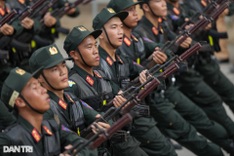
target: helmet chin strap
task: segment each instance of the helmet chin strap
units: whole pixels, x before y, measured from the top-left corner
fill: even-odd
[[[114,49],[117,49],[117,47],[112,44],[106,30],[104,26],[103,25],[103,29],[109,43]]]
[[[51,85],[45,76],[43,70],[41,74],[42,75],[44,79],[50,87],[54,90],[59,91],[64,90],[62,89],[56,88]]]
[[[89,67],[91,68],[93,67],[87,64],[89,63],[86,63],[86,62],[81,54],[79,49],[77,48],[76,50],[80,56],[84,64]]]
[[[39,111],[32,107],[29,103],[23,96],[24,95],[20,94],[19,97],[21,97],[29,108],[35,112],[40,114],[44,114],[44,112]]]

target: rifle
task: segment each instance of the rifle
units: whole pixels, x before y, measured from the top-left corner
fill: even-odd
[[[116,132],[121,129],[126,125],[131,122],[133,118],[137,115],[135,112],[131,112],[126,114],[116,121],[107,131],[101,130],[98,131],[98,133],[94,134],[90,139],[82,143],[78,143],[74,144],[72,148],[64,152],[67,154],[75,155],[84,148],[88,146],[89,146],[90,149],[94,149],[98,147],[104,142],[110,138]]]
[[[75,2],[67,4],[69,5],[67,6],[65,6],[52,12],[52,15],[55,17],[59,17],[60,18],[65,15],[65,14],[69,12],[69,10],[76,7],[84,1],[82,0],[76,0]]]
[[[6,23],[7,23],[17,14],[16,10],[13,10],[3,18],[0,22],[0,27],[1,27]]]
[[[188,29],[181,32],[181,34],[176,37],[173,41],[169,41],[165,43],[161,50],[162,51],[166,52],[168,50],[177,49],[178,46],[182,43],[190,36],[199,30],[204,28],[211,22],[217,19],[220,14],[227,8],[228,8],[230,2],[229,0],[225,0],[227,1],[219,5],[219,7],[211,12],[210,15],[211,13],[210,17],[205,17],[205,16],[201,19],[196,22],[193,26]],[[151,60],[152,63],[153,61],[152,56],[151,56],[147,59]],[[174,55],[174,53],[169,53],[172,55]]]
[[[187,25],[196,23],[196,20],[200,18],[200,16],[205,17],[206,17],[210,16],[212,12],[216,9],[222,4],[226,3],[230,3],[230,0],[214,0],[210,3],[204,8],[202,12],[198,12],[189,19],[191,20],[184,22],[184,24],[180,27],[178,28],[180,31],[185,29],[186,24]]]
[[[51,0],[49,3],[49,4],[44,7],[43,7],[42,11],[40,11],[41,16],[42,15],[46,14],[46,12],[59,0]],[[44,21],[43,17],[40,21],[42,24]]]
[[[106,105],[111,108],[109,108],[102,117],[102,118],[97,119],[96,122],[104,121],[108,121],[114,117],[118,114],[122,114],[122,115],[127,113],[138,103],[142,100],[151,92],[161,83],[160,81],[165,79],[169,76],[173,74],[178,68],[179,70],[179,66],[178,64],[186,60],[198,50],[202,47],[200,43],[197,43],[194,45],[189,49],[185,52],[179,56],[175,56],[171,61],[167,68],[166,67],[165,71],[160,74],[159,77],[155,78],[156,77],[151,76],[143,83],[138,86],[134,87],[136,88],[131,89],[131,93],[129,93],[129,96],[126,101],[121,106],[117,108],[113,107],[111,107],[113,105],[113,101],[110,102]],[[85,130],[83,130],[81,134],[84,136],[90,136],[91,128],[89,127]]]
[[[17,14],[18,15],[13,17],[15,18],[12,18],[9,22],[8,20],[8,24],[12,24],[14,21],[19,19],[21,21],[25,18],[29,16],[33,13],[34,13],[34,11],[46,1],[48,0],[39,0],[37,1],[31,6],[27,6],[21,13]],[[0,38],[1,38],[5,35],[2,34],[0,34]]]
[[[135,96],[134,100],[133,100],[122,109],[120,113],[123,114],[124,114],[130,111],[132,108],[134,106],[139,102],[142,100],[148,95],[160,84],[160,80],[164,80],[170,76],[176,71],[180,68],[180,63],[181,63],[190,57],[202,47],[203,46],[199,43],[197,43],[194,45],[189,49],[185,52],[179,56],[177,56],[173,63],[170,64],[159,76],[155,77],[151,77],[149,78],[151,81],[145,85],[145,87],[139,91],[139,93]],[[148,82],[148,79],[147,80]]]

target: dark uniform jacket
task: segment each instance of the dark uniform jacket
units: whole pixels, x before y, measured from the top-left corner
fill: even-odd
[[[51,156],[58,155],[64,150],[64,146],[68,145],[69,144],[73,144],[77,142],[81,142],[83,139],[79,138],[76,134],[68,131],[63,130],[60,125],[56,123],[56,121],[52,119],[48,120],[43,120],[41,128],[41,135],[30,123],[20,116],[19,116],[17,121],[18,122],[8,127],[4,132],[0,134],[0,155],[11,155],[34,156]],[[19,146],[22,145],[32,146],[33,150],[33,152],[27,152],[27,153],[20,151],[21,152],[9,153],[4,153],[3,145],[4,146],[9,146],[7,147],[15,146]],[[96,151],[90,151],[86,149],[84,149],[78,154],[81,155],[89,155],[91,156],[96,155]]]
[[[79,136],[81,130],[83,129],[92,123],[95,119],[95,117],[98,113],[90,107],[83,101],[82,101],[75,96],[74,94],[68,92],[64,92],[64,100],[61,99],[53,93],[49,91],[48,90],[49,97],[50,95],[51,100],[50,104],[51,108],[50,110],[53,111],[54,114],[58,115],[59,119],[61,123],[62,124],[73,131],[78,133]]]

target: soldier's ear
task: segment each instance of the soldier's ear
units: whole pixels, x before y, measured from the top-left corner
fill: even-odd
[[[18,109],[19,108],[25,107],[26,104],[22,98],[18,97],[17,97],[15,101],[15,105]]]
[[[69,52],[70,58],[71,56],[73,60],[78,60],[79,59],[78,54],[78,52],[73,50]]]
[[[147,5],[150,5],[145,3],[141,5],[143,6],[142,7],[143,11],[148,12],[150,11],[149,6]]]
[[[103,29],[102,28],[102,33],[100,34],[98,38],[101,39],[103,39],[105,34]]]
[[[44,80],[43,76],[41,74],[38,78],[38,81],[41,83],[39,84],[43,84]]]

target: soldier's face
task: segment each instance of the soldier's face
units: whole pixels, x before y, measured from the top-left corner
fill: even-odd
[[[110,40],[113,45],[113,46],[118,47],[122,45],[123,39],[123,24],[121,20],[117,17],[114,17],[110,19],[104,26],[106,30]],[[106,43],[109,43],[106,35],[104,35],[104,39]]]
[[[167,15],[167,5],[165,0],[150,0],[149,3],[148,3],[152,11],[153,11],[155,15],[162,17],[166,17]]]
[[[57,65],[51,68],[45,69],[44,68],[43,73],[47,80],[54,88],[62,90],[68,87],[68,70],[66,66],[66,63],[64,62],[62,62]],[[49,90],[53,91],[53,89],[49,86],[45,80],[43,80],[43,86]]]
[[[50,99],[48,93],[47,95],[47,90],[43,87],[41,85],[37,79],[33,78],[32,77],[23,89],[21,93],[23,96],[32,107],[37,110],[41,112],[46,112],[50,107]],[[29,110],[31,109],[27,106]]]
[[[136,9],[136,5],[132,6],[124,10],[125,11],[126,11],[130,14],[128,16],[124,21],[124,22],[127,26],[132,28],[136,26],[137,26],[137,24],[139,20],[138,15]]]
[[[97,41],[95,39],[92,35],[90,35],[86,37],[81,43],[78,47],[79,50],[83,58],[88,65],[94,67],[94,66],[98,66],[99,65],[100,57],[98,51],[97,45]],[[78,53],[79,52],[75,52],[78,54],[76,54],[78,58],[78,60],[81,64],[85,65],[80,56]]]

